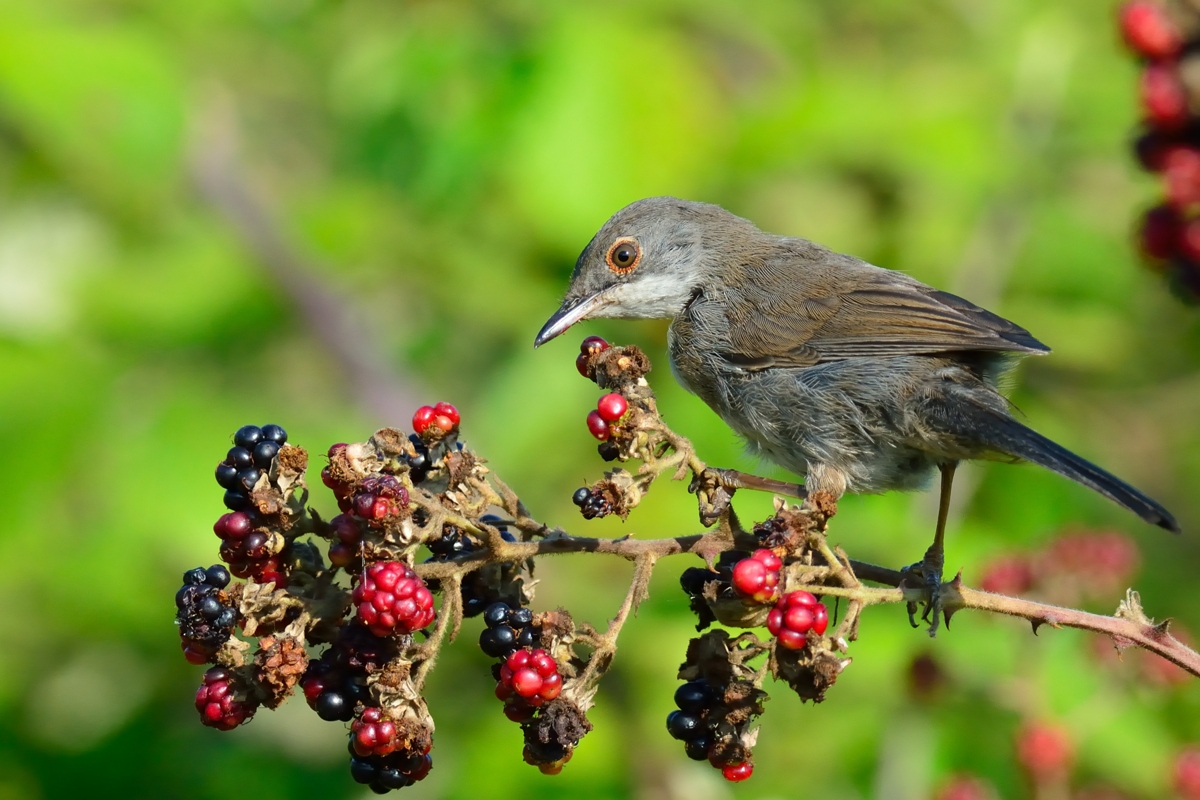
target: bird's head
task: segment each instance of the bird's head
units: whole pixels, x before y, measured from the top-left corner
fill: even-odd
[[[631,203],[608,220],[579,256],[563,303],[544,325],[534,341],[537,347],[564,332],[574,323],[591,318],[673,319],[712,273],[714,263],[706,243],[706,231],[727,226],[733,222],[749,224],[716,206],[667,197],[654,197]]]

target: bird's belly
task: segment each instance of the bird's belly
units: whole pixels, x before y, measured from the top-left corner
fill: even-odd
[[[698,395],[747,442],[749,451],[799,475],[806,475],[810,484],[830,486],[835,493],[925,489],[930,483],[937,464],[946,458],[932,447],[924,448],[901,399],[908,388],[896,379],[897,371],[880,370],[878,365],[854,365],[845,361],[805,368],[746,371],[731,369],[713,358],[698,369],[696,364],[671,365],[683,387]]]

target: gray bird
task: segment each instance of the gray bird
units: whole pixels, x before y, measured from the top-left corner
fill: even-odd
[[[633,202],[608,220],[578,257],[565,299],[534,339],[538,347],[581,320],[595,318],[669,319],[669,356],[674,375],[687,390],[699,396],[761,456],[805,478],[807,491],[871,493],[925,488],[940,469],[942,495],[935,541],[915,570],[929,586],[935,627],[945,521],[954,469],[965,458],[1035,462],[1098,492],[1153,524],[1178,533],[1178,524],[1165,508],[1138,490],[1015,420],[996,384],[1021,356],[1046,354],[1050,350],[1021,327],[958,297],[803,239],[769,234],[718,206],[663,196]]]

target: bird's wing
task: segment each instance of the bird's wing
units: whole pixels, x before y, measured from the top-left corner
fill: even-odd
[[[730,349],[726,356],[730,362],[744,368],[795,367],[854,358],[895,356],[960,351],[986,351],[1043,354],[1050,350],[1019,326],[957,296],[930,288],[901,274],[873,268],[871,273],[852,275],[825,294],[799,293],[758,298],[756,313],[730,317]]]

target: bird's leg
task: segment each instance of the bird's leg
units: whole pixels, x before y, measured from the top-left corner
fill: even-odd
[[[710,469],[709,472],[713,473],[718,485],[728,490],[745,489],[769,492],[801,500],[807,498],[807,490],[803,484],[790,483],[758,476],[732,469]]]
[[[938,518],[934,541],[926,551],[922,561],[905,568],[904,572],[920,577],[930,595],[921,619],[930,623],[929,633],[931,637],[935,635],[942,615],[941,582],[944,565],[944,535],[949,513],[952,485],[957,462],[951,461],[939,465],[941,476]],[[914,627],[918,627],[915,619],[916,603],[909,602],[908,609],[910,623]]]
[[[808,496],[804,485],[785,482],[761,477],[731,469],[708,468],[694,477],[688,491],[699,495],[700,501],[700,522],[707,527],[715,523],[728,507],[734,493],[738,489],[749,489],[770,492],[803,500]]]

